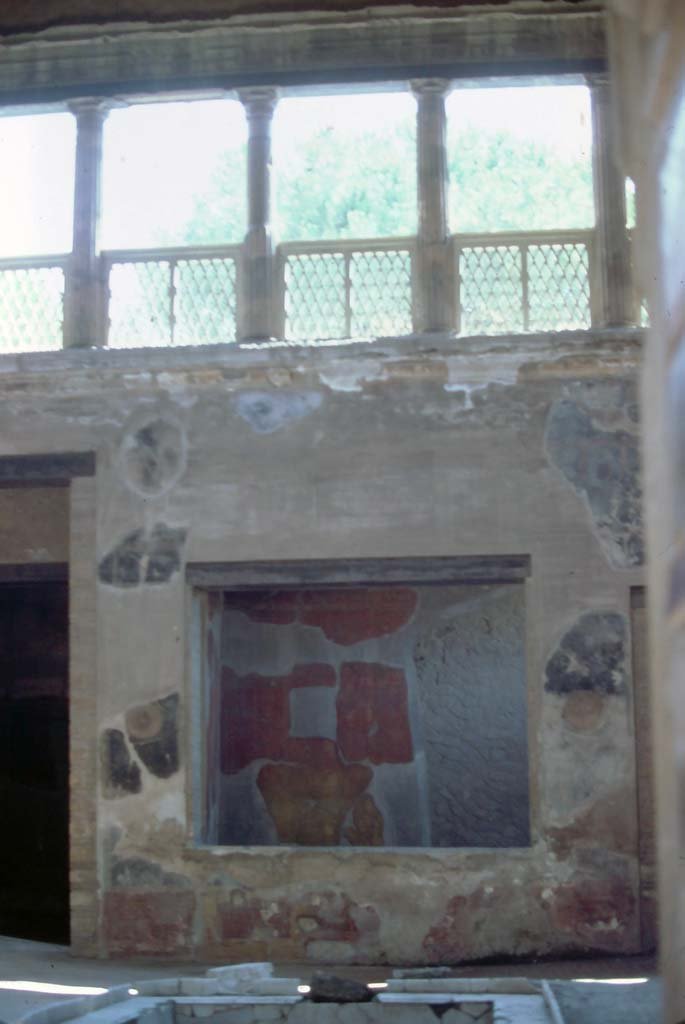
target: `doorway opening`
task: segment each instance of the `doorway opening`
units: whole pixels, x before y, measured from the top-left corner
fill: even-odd
[[[68,586],[66,578],[22,582],[0,583],[0,819],[3,823],[3,843],[0,861],[0,933],[35,940],[65,943],[69,942],[69,809]]]

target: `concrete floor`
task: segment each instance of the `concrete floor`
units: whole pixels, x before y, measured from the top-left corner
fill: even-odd
[[[565,1024],[656,1024],[660,1018],[660,987],[653,958],[636,957],[469,966],[453,969],[454,977],[512,977],[543,978],[554,981],[554,990],[563,1011]],[[0,1023],[13,1024],[33,1007],[77,996],[80,986],[103,988],[149,978],[202,975],[209,965],[151,960],[98,960],[73,957],[66,946],[0,937]],[[363,981],[382,981],[391,971],[387,968],[330,968],[340,975],[353,976]],[[639,977],[651,979],[647,984],[614,985],[602,984],[573,984],[571,979],[626,979]],[[291,964],[287,966],[277,965],[276,974],[301,977],[305,982],[312,973],[312,965]],[[34,991],[29,986],[36,983],[52,986],[63,986],[66,991]],[[26,983],[12,988],[5,987],[14,983]]]

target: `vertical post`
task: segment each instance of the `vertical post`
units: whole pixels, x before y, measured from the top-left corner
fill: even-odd
[[[243,309],[241,335],[242,340],[265,340],[274,337],[274,262],[270,223],[271,187],[271,125],[277,97],[275,88],[255,87],[239,91],[239,96],[245,108],[248,126],[247,177],[248,226],[244,244],[244,268]]]
[[[592,159],[595,208],[596,213],[595,306],[596,327],[619,327],[634,323],[634,303],[630,247],[626,224],[625,178],[619,166],[611,99],[611,91],[608,73],[593,73],[586,76],[590,91],[592,114]]]
[[[101,173],[103,125],[108,112],[108,103],[98,100],[74,100],[69,106],[76,119],[76,150],[72,250],[65,286],[64,327],[64,347],[85,348],[103,343],[104,304],[104,285],[100,276],[98,236],[100,208]]]
[[[528,257],[528,245],[523,243],[520,247],[521,267],[522,301],[522,311],[523,315],[522,319],[523,331],[525,332],[529,331],[530,317],[529,288]]]
[[[455,330],[455,289],[452,247],[450,243],[447,210],[448,170],[447,165],[445,96],[451,84],[446,79],[424,79],[411,82],[412,89],[417,99],[417,154],[419,219],[418,232],[418,314],[415,318],[415,328],[422,332],[443,332]]]

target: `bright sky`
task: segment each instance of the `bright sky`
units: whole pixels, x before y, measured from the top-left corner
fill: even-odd
[[[243,160],[246,128],[242,106],[234,100],[139,105],[111,111],[106,121],[104,143],[102,245],[107,248],[142,247],[177,243],[199,197],[207,193],[221,159]],[[0,256],[65,252],[70,248],[75,135],[74,118],[68,114],[0,117]],[[471,121],[490,131],[501,131],[557,147],[565,156],[589,155],[591,140],[589,93],[584,86],[553,87],[455,89],[447,103],[450,132]],[[274,125],[274,172],[284,167],[309,133],[327,127],[343,133],[353,146],[356,135],[414,117],[415,102],[411,93],[400,92],[359,95],[287,98],[278,105]]]

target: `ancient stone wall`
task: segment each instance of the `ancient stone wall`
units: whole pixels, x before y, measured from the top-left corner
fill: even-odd
[[[630,593],[642,580],[634,342],[617,337],[588,347],[578,338],[522,341],[514,353],[502,342],[351,345],[343,348],[59,353],[0,360],[0,435],[5,454],[95,450],[98,476],[73,486],[80,528],[72,531],[72,737],[79,829],[71,834],[79,865],[72,878],[74,941],[92,952],[343,962],[454,962],[482,957],[637,951],[640,939]],[[524,601],[488,634],[490,614],[461,598],[461,616],[427,616],[415,646],[431,654],[420,666],[426,702],[418,710],[447,745],[449,783],[442,786],[445,803],[459,802],[469,827],[479,822],[481,846],[402,847],[398,829],[383,831],[383,846],[220,846],[221,821],[210,814],[234,765],[251,756],[223,732],[220,684],[215,707],[203,706],[193,679],[196,673],[283,676],[293,669],[241,661],[220,635],[229,606],[197,610],[184,572],[188,564],[454,556],[531,556]],[[345,643],[337,618],[318,609],[317,708],[307,708],[307,695],[288,698],[289,730],[273,741],[303,744],[310,714],[320,723],[317,738],[343,746],[352,762],[381,774],[389,768],[382,728],[365,732],[353,720],[371,673],[362,663],[398,665]],[[503,848],[491,828],[507,818],[497,799],[525,740],[509,753],[502,737],[509,710],[475,728],[482,702],[502,702],[496,638],[519,636],[525,657],[530,835]],[[452,708],[430,666],[439,658],[467,681],[462,708]],[[364,799],[343,827],[381,839],[371,802]],[[335,742],[327,690],[332,647],[337,649]],[[207,651],[193,646],[197,615],[211,618]],[[470,790],[480,756],[491,774],[484,794]],[[454,626],[469,621],[470,648]],[[229,695],[241,683],[223,674]],[[297,763],[269,757],[277,769]]]

